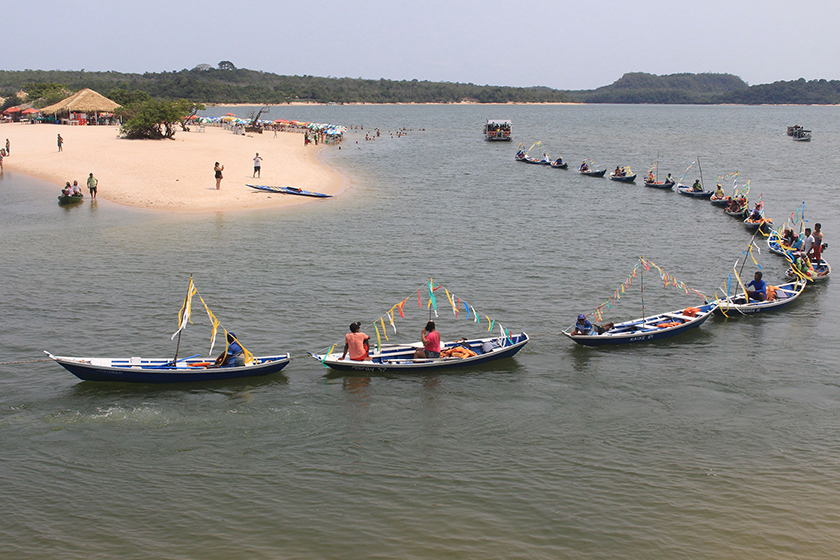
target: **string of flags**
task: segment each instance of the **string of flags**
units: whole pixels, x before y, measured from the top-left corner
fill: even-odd
[[[427,310],[437,318],[440,298],[444,294],[447,300],[441,304],[451,310],[455,318],[461,318],[479,325],[487,325],[487,332],[491,332],[498,326],[501,337],[510,340],[510,331],[495,319],[480,312],[472,305],[447,289],[431,279],[411,294],[395,304],[383,314],[368,325],[374,329],[376,335],[377,349],[381,349],[381,337],[389,342],[388,331],[389,326],[393,335],[397,333],[397,319],[406,319],[406,314],[413,306],[415,296],[419,310]],[[331,353],[332,349],[327,354]]]
[[[602,321],[603,315],[603,310],[611,308],[613,304],[617,303],[625,293],[633,284],[634,279],[638,278],[637,274],[642,274],[646,271],[653,269],[659,273],[660,278],[663,282],[663,287],[673,286],[683,290],[687,294],[694,294],[705,300],[708,298],[703,293],[691,287],[667,272],[658,265],[649,260],[644,257],[639,257],[639,259],[634,267],[622,284],[616,289],[613,295],[589,314],[595,317],[598,322]]]

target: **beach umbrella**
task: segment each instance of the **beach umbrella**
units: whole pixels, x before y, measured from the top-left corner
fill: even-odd
[[[232,113],[227,113],[223,116],[235,117],[236,115]]]
[[[4,115],[6,113],[12,113],[21,112],[21,109],[18,107],[10,107],[3,111]]]
[[[21,112],[22,115],[30,114],[39,112],[37,109],[33,108],[29,108]]]

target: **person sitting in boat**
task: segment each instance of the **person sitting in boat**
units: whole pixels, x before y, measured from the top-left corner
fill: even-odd
[[[245,366],[245,360],[244,351],[239,343],[236,335],[232,332],[228,332],[226,337],[227,343],[227,349],[219,355],[215,361],[215,365],[220,367],[229,366]]]
[[[589,168],[587,162],[585,161],[584,160],[579,169],[580,171],[584,172],[588,171]]]
[[[439,332],[435,330],[435,325],[434,321],[429,321],[421,333],[421,338],[424,348],[416,350],[414,357],[416,359],[432,359],[439,358],[441,354],[440,336]]]
[[[652,183],[656,182],[655,181],[655,176],[653,171],[650,171],[647,178],[647,182]]]
[[[525,153],[524,151],[520,149],[516,154],[515,158],[522,159],[525,157]]]
[[[547,153],[544,153],[544,156],[542,160],[543,163],[550,163],[551,161]]]
[[[370,337],[364,333],[359,331],[361,323],[355,322],[349,326],[350,333],[345,334],[345,345],[343,354],[339,360],[344,360],[349,350],[350,356],[350,360],[355,361],[363,361],[369,358],[369,345]]]
[[[717,184],[716,189],[714,192],[714,197],[717,199],[721,199],[725,198],[725,192],[723,188],[720,184]]]
[[[83,196],[82,192],[77,180],[74,180],[72,187],[72,195],[75,196]]]
[[[763,213],[762,204],[761,202],[757,202],[750,215],[748,219],[752,221],[758,221],[762,219]]]
[[[669,183],[673,184],[675,182],[673,178],[670,173],[669,173],[666,178],[665,181],[666,184]]]
[[[585,314],[579,314],[573,330],[572,335],[591,335],[593,328],[592,324],[587,320]]]
[[[563,165],[563,161],[562,157],[559,157],[555,160],[554,165],[559,166]]]
[[[624,176],[623,168],[622,170],[618,165],[613,173],[613,175],[616,177],[620,177]]]
[[[692,186],[692,191],[697,192],[702,192],[703,188],[701,184],[699,179],[698,180],[697,178]]]
[[[68,196],[72,195],[72,187],[69,181],[67,181],[65,186],[61,191],[63,196]]]
[[[755,301],[765,301],[766,297],[767,284],[762,278],[762,271],[757,271],[754,276],[755,279],[746,284],[747,288],[752,287],[755,289],[746,291],[749,299]]]

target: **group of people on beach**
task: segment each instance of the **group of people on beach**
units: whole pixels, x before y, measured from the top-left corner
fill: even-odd
[[[72,186],[68,180],[65,185],[65,186],[61,191],[62,196],[71,196],[80,198],[84,196],[81,188],[79,185],[77,180],[74,180]],[[93,173],[91,172],[87,180],[87,186],[92,200],[96,200],[98,191],[98,179],[94,177]]]

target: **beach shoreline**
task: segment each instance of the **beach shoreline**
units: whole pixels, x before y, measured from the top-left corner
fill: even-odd
[[[5,169],[41,179],[56,185],[56,197],[64,183],[78,181],[87,200],[91,200],[86,183],[90,172],[99,180],[97,197],[120,205],[159,211],[193,213],[250,210],[294,206],[319,199],[263,192],[248,188],[246,184],[289,186],[336,196],[348,186],[350,180],[333,166],[327,165],[319,155],[323,150],[338,149],[336,145],[304,146],[303,135],[298,133],[269,131],[239,135],[219,127],[207,126],[201,132],[195,125],[190,133],[179,130],[171,140],[131,140],[119,138],[117,126],[70,126],[39,124],[6,123],[0,126],[2,141],[9,137],[11,144],[10,154],[4,161]],[[213,168],[216,160],[224,166],[221,188],[216,190]],[[253,178],[253,159],[258,152],[263,159],[259,178]],[[57,134],[64,139],[63,151],[58,152]]]

